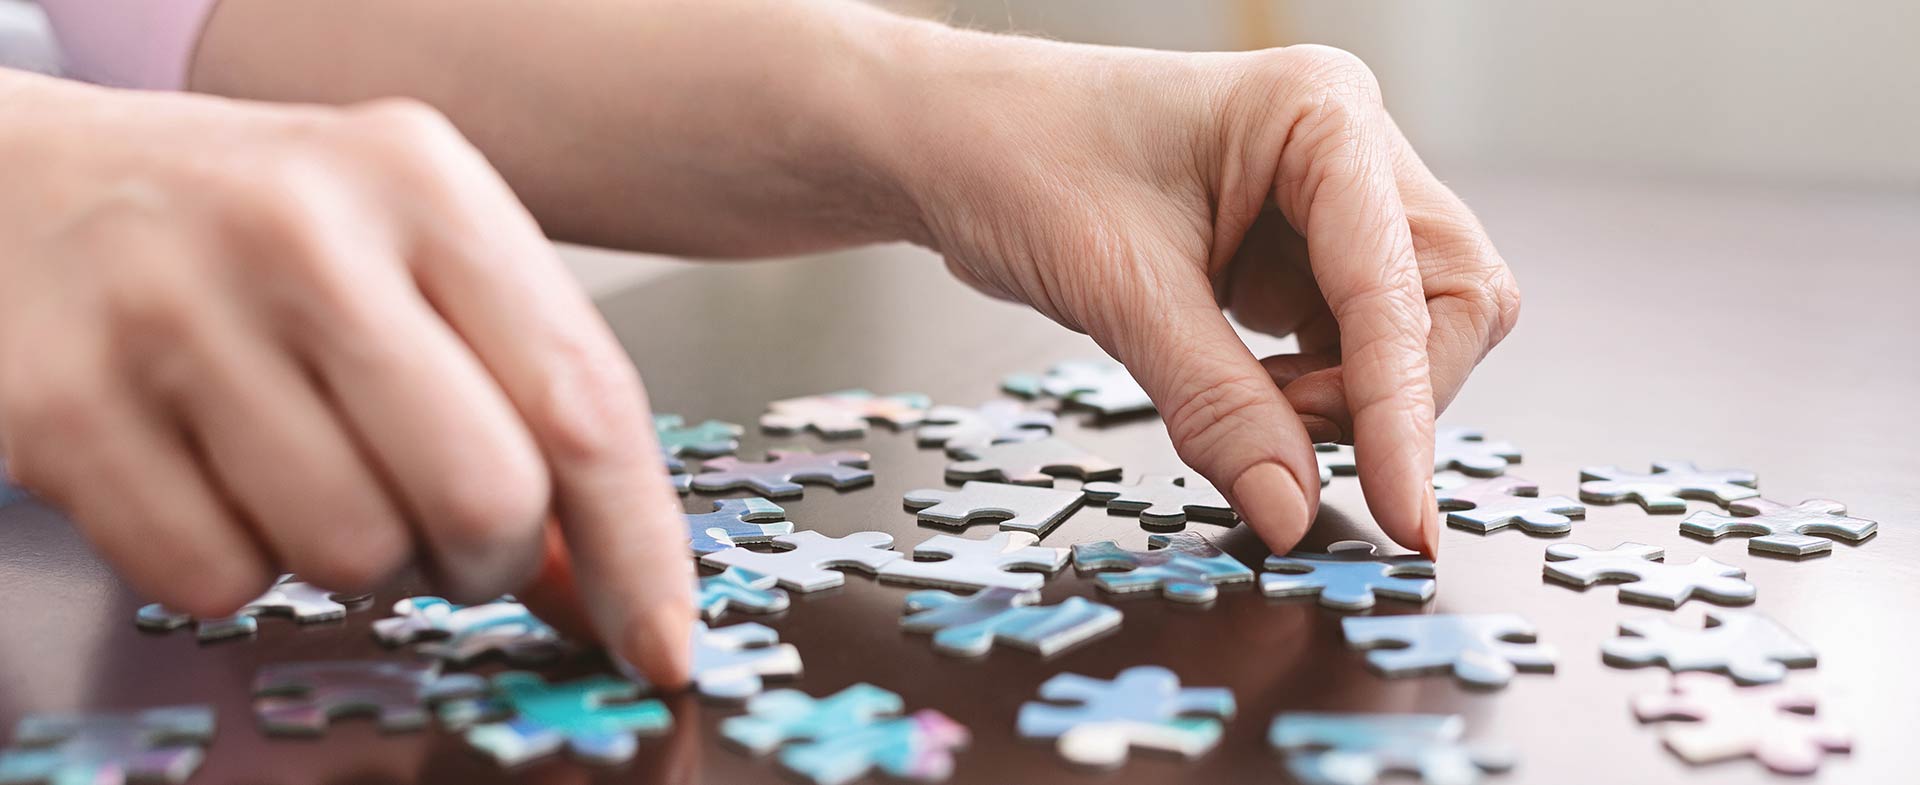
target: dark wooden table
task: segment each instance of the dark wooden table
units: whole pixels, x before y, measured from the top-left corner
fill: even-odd
[[[821,695],[864,680],[900,693],[910,708],[937,707],[973,730],[953,782],[1283,782],[1283,763],[1264,741],[1269,721],[1283,709],[1460,712],[1475,738],[1512,743],[1522,756],[1511,783],[1754,782],[1769,776],[1750,760],[1696,768],[1675,760],[1628,711],[1629,696],[1665,685],[1664,669],[1621,670],[1601,663],[1599,645],[1623,618],[1667,614],[1697,625],[1703,604],[1672,612],[1618,604],[1613,587],[1574,591],[1541,578],[1542,549],[1554,540],[1606,547],[1628,540],[1666,547],[1671,561],[1707,555],[1748,569],[1763,610],[1819,649],[1819,668],[1795,673],[1828,691],[1822,710],[1857,729],[1857,752],[1828,758],[1819,780],[1851,783],[1911,781],[1920,758],[1910,734],[1920,723],[1915,610],[1920,604],[1919,320],[1911,294],[1920,287],[1920,200],[1904,194],[1854,195],[1503,178],[1465,185],[1520,275],[1529,300],[1520,331],[1490,359],[1446,419],[1521,444],[1527,458],[1513,473],[1541,482],[1544,493],[1573,494],[1578,466],[1677,457],[1756,470],[1767,496],[1789,502],[1828,496],[1883,524],[1876,538],[1803,563],[1752,556],[1738,537],[1711,544],[1679,535],[1678,516],[1648,516],[1634,506],[1595,507],[1567,538],[1445,531],[1436,612],[1517,612],[1561,653],[1555,674],[1520,674],[1506,690],[1472,693],[1447,677],[1381,679],[1342,641],[1338,616],[1309,601],[1264,599],[1255,589],[1228,590],[1210,607],[1181,607],[1156,598],[1110,599],[1070,571],[1047,584],[1048,603],[1074,594],[1112,602],[1126,613],[1120,632],[1050,659],[1004,649],[972,661],[947,657],[897,627],[905,589],[851,574],[844,588],[799,596],[784,614],[762,618],[802,651],[807,674],[791,685]],[[674,273],[602,302],[643,371],[660,411],[752,424],[767,400],[852,386],[932,394],[939,402],[970,404],[992,397],[1000,375],[1093,351],[1087,340],[949,282],[931,256],[886,248],[830,261],[721,265]],[[28,502],[0,512],[0,726],[28,712],[212,702],[222,729],[196,782],[479,782],[510,779],[446,732],[380,736],[365,722],[343,722],[323,740],[269,740],[253,726],[246,687],[260,664],[311,659],[406,656],[378,646],[367,629],[396,596],[425,587],[401,584],[338,625],[265,621],[258,638],[201,646],[186,632],[155,636],[134,629],[135,598],[55,512]],[[1102,677],[1148,662],[1172,667],[1188,684],[1232,687],[1240,706],[1220,747],[1193,763],[1140,752],[1116,774],[1070,769],[1048,745],[1014,737],[1014,712],[1048,676],[1067,670]],[[843,493],[815,488],[785,506],[798,525],[833,534],[871,528],[893,532],[903,550],[932,533],[901,507],[903,491],[942,484],[942,456],[883,428],[864,440],[832,443],[873,452],[877,484]],[[616,769],[549,760],[517,774],[528,781],[777,782],[777,767],[721,745],[714,725],[737,710],[678,698],[676,730]],[[1071,414],[1063,434],[1138,473],[1180,470],[1156,419],[1097,424]],[[1309,545],[1356,537],[1380,542],[1351,477],[1336,479]],[[1053,546],[1107,538],[1143,547],[1136,519],[1084,508],[1046,539]],[[1251,565],[1266,552],[1244,529],[1195,526]],[[774,439],[752,432],[743,452],[791,443],[820,448],[817,438]],[[565,675],[593,669],[590,659],[552,669]]]

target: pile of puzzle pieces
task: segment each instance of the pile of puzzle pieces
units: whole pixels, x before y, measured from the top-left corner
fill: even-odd
[[[1095,642],[1124,623],[1121,607],[1081,596],[1046,605],[1039,590],[1070,564],[1104,594],[1145,596],[1204,609],[1224,590],[1249,587],[1280,601],[1314,602],[1336,615],[1346,642],[1383,678],[1439,675],[1479,690],[1500,690],[1521,672],[1552,673],[1561,654],[1515,613],[1365,615],[1380,607],[1417,610],[1437,596],[1436,564],[1419,556],[1383,555],[1366,542],[1267,557],[1255,571],[1188,524],[1236,525],[1238,517],[1223,495],[1198,477],[1123,474],[1123,468],[1057,436],[1061,411],[1083,407],[1105,417],[1152,412],[1152,403],[1122,367],[1107,361],[1075,361],[1006,379],[1004,390],[1026,400],[992,400],[975,407],[933,406],[927,396],[847,390],[772,402],[759,424],[765,433],[841,440],[867,437],[876,421],[946,455],[945,486],[909,491],[901,501],[920,523],[941,530],[903,551],[885,531],[823,532],[801,526],[774,500],[801,497],[809,484],[848,491],[873,483],[868,453],[773,448],[759,461],[739,457],[741,425],[661,415],[654,422],[665,459],[681,493],[750,495],[694,501],[686,515],[688,555],[709,570],[694,580],[693,688],[703,700],[742,708],[718,727],[732,746],[812,782],[836,785],[873,773],[931,782],[953,774],[974,731],[932,707],[910,711],[898,693],[864,682],[822,695],[766,685],[803,675],[802,653],[766,624],[722,618],[787,612],[793,595],[842,586],[850,571],[918,588],[904,595],[899,627],[947,656],[972,657],[1002,646],[1044,657]],[[506,767],[564,753],[584,765],[619,764],[676,719],[633,668],[556,681],[531,670],[581,652],[511,597],[465,606],[426,596],[400,599],[371,629],[394,658],[277,663],[260,669],[253,687],[257,725],[271,735],[320,736],[338,719],[365,716],[389,733],[441,728]],[[1694,764],[1748,756],[1777,773],[1812,773],[1826,754],[1850,749],[1848,731],[1817,712],[1819,691],[1787,674],[1817,664],[1813,649],[1760,612],[1710,609],[1705,629],[1689,629],[1657,616],[1627,620],[1597,654],[1615,667],[1661,665],[1674,672],[1669,689],[1632,698],[1633,716],[1664,725],[1667,748]],[[1791,505],[1760,498],[1754,474],[1658,460],[1647,473],[1605,465],[1582,470],[1576,498],[1541,495],[1539,485],[1507,473],[1522,451],[1469,429],[1451,428],[1435,438],[1435,496],[1449,525],[1489,537],[1508,528],[1544,537],[1569,535],[1590,504],[1636,503],[1649,514],[1686,513],[1689,498],[1717,506],[1682,518],[1679,532],[1708,540],[1747,534],[1750,551],[1803,557],[1872,536],[1877,525],[1820,498]],[[1196,759],[1220,744],[1237,708],[1226,688],[1188,685],[1166,668],[1143,663],[1104,677],[1057,672],[1007,721],[1018,736],[1050,741],[1063,760],[1082,767],[1122,767],[1134,747]],[[1366,784],[1395,773],[1434,783],[1473,783],[1520,765],[1510,748],[1469,739],[1465,719],[1452,715],[1285,712],[1272,719],[1267,740],[1300,783]],[[216,725],[209,707],[171,706],[119,714],[29,716],[0,757],[0,783],[185,781],[203,759]],[[1617,582],[1620,601],[1669,610],[1695,599],[1727,607],[1755,603],[1759,590],[1739,567],[1708,558],[1673,564],[1658,545],[1561,543],[1544,548],[1543,576],[1574,587]],[[371,598],[338,595],[288,576],[231,618],[198,620],[155,604],[140,609],[135,623],[159,636],[190,625],[199,641],[242,640],[257,633],[262,617],[325,625],[367,608]],[[1152,533],[1142,552],[1109,541],[1043,544],[1061,523],[1088,504],[1135,516]],[[1351,447],[1316,445],[1322,484],[1358,471]],[[487,678],[463,670],[489,661],[512,666]],[[1082,480],[1077,488],[1056,488],[1056,477]],[[1031,402],[1055,398],[1059,411]]]

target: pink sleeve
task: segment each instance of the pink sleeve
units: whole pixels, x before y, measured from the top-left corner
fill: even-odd
[[[165,90],[185,89],[190,62],[202,29],[217,0],[39,0],[51,22],[62,51],[66,76],[114,87]]]

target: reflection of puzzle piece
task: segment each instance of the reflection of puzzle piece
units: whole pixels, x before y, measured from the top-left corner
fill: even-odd
[[[448,699],[474,697],[487,691],[487,683],[479,677],[465,674],[441,676],[438,664],[362,660],[310,662],[263,666],[253,684],[255,714],[264,730],[271,734],[316,735],[324,733],[332,719],[350,716],[373,716],[383,732],[422,730],[427,725],[429,705]]]
[[[129,782],[160,782],[175,784],[186,781],[205,759],[203,747],[212,741],[216,720],[211,706],[175,706],[122,714],[35,714],[21,719],[16,727],[12,747],[0,751],[0,783],[47,783],[51,785],[123,785]]]
[[[1261,590],[1269,597],[1318,596],[1322,605],[1340,610],[1357,611],[1373,607],[1377,595],[1418,604],[1430,600],[1435,593],[1434,562],[1414,556],[1379,557],[1371,542],[1343,541],[1330,545],[1325,554],[1293,553],[1286,556],[1272,555],[1265,561],[1264,568],[1271,571],[1260,576]]]
[[[1679,526],[1682,532],[1713,539],[1730,534],[1757,535],[1748,540],[1749,551],[1803,556],[1831,551],[1832,540],[1811,535],[1818,534],[1858,541],[1876,532],[1877,522],[1846,516],[1846,505],[1830,500],[1812,499],[1791,507],[1765,499],[1756,498],[1732,502],[1730,508],[1737,518],[1710,511],[1700,511],[1688,516]]]
[[[1647,513],[1678,513],[1687,510],[1685,499],[1701,499],[1725,506],[1734,501],[1758,495],[1756,474],[1742,470],[1701,470],[1690,461],[1654,461],[1652,473],[1637,473],[1614,466],[1590,467],[1581,470],[1580,499],[1593,503],[1612,504],[1625,500],[1636,501]]]
[[[1046,582],[1046,576],[1063,568],[1067,558],[1067,549],[1036,546],[1037,537],[1031,533],[1002,531],[980,540],[937,534],[914,548],[913,559],[895,559],[878,570],[881,579],[942,588],[977,589],[997,586],[1021,591],[1038,589]],[[922,560],[922,556],[943,557],[936,560]],[[1021,568],[1027,572],[1008,571]]]
[[[811,529],[775,537],[771,541],[776,547],[784,549],[769,553],[737,548],[725,549],[702,557],[702,563],[715,568],[740,567],[761,574],[775,576],[780,586],[800,592],[807,592],[839,586],[844,582],[844,576],[834,568],[856,568],[873,574],[889,563],[904,556],[900,552],[891,550],[893,539],[891,535],[875,531],[856,532],[834,539]]]
[[[1039,592],[1021,592],[1004,588],[989,588],[965,597],[938,590],[915,591],[906,597],[907,616],[902,619],[902,628],[911,632],[932,632],[935,649],[957,656],[973,656],[986,653],[997,642],[1048,655],[1118,627],[1122,614],[1116,609],[1073,596],[1053,606],[1033,605],[1039,600]]]
[[[1637,602],[1671,608],[1677,607],[1696,594],[1707,600],[1723,604],[1743,604],[1752,602],[1756,593],[1755,586],[1742,578],[1744,570],[1705,557],[1683,565],[1664,562],[1664,549],[1633,543],[1624,543],[1606,551],[1597,551],[1580,544],[1561,544],[1550,546],[1546,551],[1545,573],[1548,577],[1583,588],[1605,579],[1630,581],[1620,587],[1619,596],[1622,602]]]
[[[754,697],[747,705],[748,714],[724,719],[719,727],[723,736],[754,754],[765,754],[786,744],[780,760],[790,770],[822,785],[839,785],[876,768],[896,778],[919,781],[935,781],[947,778],[952,770],[952,750],[968,743],[968,731],[936,711],[924,710],[906,717],[895,717],[904,707],[898,695],[863,682],[818,700],[796,690],[779,690]]]
[[[866,452],[846,450],[817,454],[802,450],[769,450],[767,462],[744,462],[732,456],[708,460],[692,481],[693,489],[711,493],[743,488],[750,489],[768,497],[781,498],[799,496],[805,491],[801,483],[819,484],[843,489],[871,483],[875,476],[866,467],[871,459]]]
[[[517,664],[532,664],[556,660],[571,648],[553,628],[537,618],[524,606],[509,597],[478,605],[461,606],[438,597],[423,596],[399,600],[393,607],[394,616],[373,621],[374,635],[389,647],[424,641],[418,648],[419,653],[462,666],[482,657],[495,654]]]
[[[1322,443],[1314,445],[1318,465],[1320,482],[1323,487],[1330,485],[1333,477],[1337,475],[1344,476],[1356,475],[1358,470],[1352,446],[1332,443]]]
[[[1112,682],[1064,672],[1041,684],[1039,698],[1055,703],[1029,702],[1020,707],[1016,730],[1022,737],[1057,738],[1058,751],[1069,761],[1088,766],[1111,767],[1124,763],[1132,746],[1168,751],[1192,759],[1216,746],[1222,734],[1222,719],[1231,719],[1236,707],[1231,692],[1223,688],[1183,688],[1174,672],[1158,666],[1135,666],[1119,673]]]
[[[1109,359],[1098,359],[1065,361],[1055,365],[1043,376],[1024,374],[1009,375],[1001,386],[1008,392],[1031,398],[1043,394],[1089,408],[1107,416],[1152,411],[1155,407],[1146,392],[1122,365]]]
[[[949,463],[945,474],[949,481],[984,479],[1023,485],[1051,486],[1055,475],[1072,477],[1084,480],[1118,479],[1122,467],[1090,454],[1077,446],[1056,437],[1025,442],[1001,444],[961,451],[956,460]]]
[[[776,587],[778,578],[735,567],[714,575],[696,578],[695,606],[702,618],[711,621],[720,617],[725,611],[736,608],[755,613],[776,613],[786,609],[790,601],[788,594]]]
[[[1434,471],[1454,469],[1477,476],[1496,476],[1505,472],[1509,464],[1521,462],[1521,454],[1517,447],[1506,441],[1487,442],[1481,431],[1469,428],[1440,428],[1436,433],[1434,456]]]
[[[908,492],[903,499],[907,507],[917,509],[919,520],[951,527],[964,527],[978,520],[999,521],[1000,529],[1030,532],[1038,536],[1044,536],[1073,513],[1081,504],[1084,496],[1078,491],[969,480],[958,491],[939,489],[921,489]]]
[[[1448,472],[1435,476],[1436,498],[1450,525],[1481,533],[1486,533],[1514,525],[1532,534],[1556,535],[1571,531],[1573,518],[1584,518],[1586,506],[1565,496],[1537,497],[1538,489],[1536,483],[1514,476],[1504,476],[1475,481],[1457,473]]]
[[[1210,602],[1218,595],[1215,585],[1253,581],[1255,573],[1198,535],[1190,532],[1149,535],[1149,551],[1130,551],[1121,548],[1111,540],[1072,546],[1075,567],[1084,570],[1126,570],[1099,574],[1096,578],[1102,588],[1115,593],[1160,590],[1167,599],[1192,603]]]
[[[1684,673],[1674,675],[1671,690],[1637,695],[1633,697],[1633,713],[1643,722],[1662,720],[1694,720],[1665,727],[1664,744],[1688,763],[1700,764],[1751,756],[1776,773],[1801,775],[1815,773],[1826,753],[1851,751],[1851,734],[1839,725],[1813,716],[1819,698],[1810,690],[1784,684],[1738,688],[1723,678],[1712,674]]]
[[[1555,653],[1551,647],[1536,642],[1534,627],[1514,614],[1475,614],[1367,617],[1349,617],[1342,620],[1343,631],[1351,647],[1368,650],[1367,663],[1387,677],[1451,672],[1462,682],[1475,687],[1491,688],[1504,687],[1518,669],[1549,672],[1554,668]],[[1402,648],[1383,648],[1397,644]]]
[[[954,454],[1001,443],[1030,441],[1048,436],[1057,423],[1057,416],[1052,412],[1030,408],[1016,401],[993,400],[974,408],[951,406],[936,406],[928,413],[924,423],[917,431],[917,441],[922,446],[942,446]]]
[[[884,421],[895,428],[911,427],[922,421],[931,402],[925,395],[911,393],[879,397],[865,390],[851,389],[819,395],[798,397],[776,401],[769,404],[770,411],[761,417],[760,424],[763,429],[776,434],[794,433],[810,428],[826,438],[847,438],[863,436],[869,431],[868,420]]]
[[[730,454],[738,449],[738,438],[745,430],[739,425],[713,420],[708,420],[689,427],[680,415],[656,414],[654,418],[657,439],[662,450],[668,458],[689,455],[700,457],[715,457]]]
[[[1222,494],[1203,479],[1189,486],[1187,478],[1146,474],[1131,484],[1108,482],[1091,482],[1083,486],[1083,492],[1089,499],[1104,503],[1109,509],[1139,513],[1143,526],[1181,526],[1190,517],[1231,526],[1238,517]]]
[[[342,619],[349,609],[345,602],[358,602],[365,599],[365,595],[352,596],[337,594],[294,579],[291,574],[279,576],[274,586],[230,617],[198,620],[196,627],[197,639],[205,641],[252,635],[258,630],[257,615],[287,616],[302,624]],[[144,629],[165,631],[179,628],[194,620],[190,615],[170,610],[159,604],[149,604],[137,610],[136,625]]]
[[[1815,651],[1769,618],[1756,612],[1707,610],[1705,629],[1684,629],[1663,618],[1641,618],[1620,623],[1622,635],[1602,642],[1605,661],[1619,666],[1638,667],[1659,663],[1676,672],[1701,670],[1726,672],[1742,684],[1773,683],[1786,677],[1788,667],[1813,667],[1817,661]]]
[[[691,550],[696,556],[728,549],[738,545],[769,542],[775,536],[793,532],[793,523],[784,520],[785,512],[783,508],[764,498],[752,497],[741,499],[716,499],[713,511],[698,514],[688,513],[684,515],[689,533]]]
[[[1372,785],[1391,772],[1412,775],[1417,781],[1439,785],[1474,785],[1482,781],[1482,772],[1501,772],[1513,767],[1512,754],[1503,748],[1463,744],[1464,722],[1460,715],[1329,713],[1290,712],[1277,716],[1269,732],[1269,744],[1285,753],[1289,771],[1303,785]]]
[[[581,760],[607,765],[629,760],[637,750],[637,735],[659,735],[671,728],[672,716],[660,700],[636,701],[643,689],[633,682],[603,675],[551,684],[535,673],[513,671],[496,674],[491,680],[492,694],[482,698],[450,701],[440,706],[440,718],[451,728],[464,731],[465,740],[506,767],[516,766],[566,749]]]

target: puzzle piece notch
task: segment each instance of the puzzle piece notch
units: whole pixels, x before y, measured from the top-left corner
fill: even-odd
[[[537,674],[521,671],[497,673],[490,681],[491,693],[485,697],[447,701],[438,710],[443,723],[461,732],[469,744],[494,758],[502,766],[513,767],[566,750],[583,762],[615,765],[634,757],[639,736],[658,736],[671,728],[672,715],[659,700],[640,700],[642,686],[606,674],[551,684]]]
[[[867,469],[871,457],[863,451],[845,450],[817,454],[804,450],[768,450],[768,460],[764,462],[744,462],[732,456],[708,460],[690,482],[694,489],[709,493],[745,488],[771,498],[797,497],[804,493],[803,483],[826,485],[840,490],[872,483],[874,473]]]
[[[1080,507],[1085,497],[1078,491],[969,480],[957,491],[941,489],[919,489],[908,492],[904,497],[905,506],[916,510],[920,521],[961,529],[979,520],[999,520],[1000,529],[1027,532],[1043,537]]]
[[[1043,586],[1048,576],[1060,570],[1067,561],[1067,549],[1037,546],[1038,537],[1028,532],[1002,531],[980,540],[937,534],[915,547],[912,559],[896,559],[883,566],[877,573],[879,579],[940,588],[975,589],[999,587],[1022,591],[1036,590]]]
[[[1124,366],[1109,358],[1064,361],[1053,366],[1042,376],[1027,374],[1013,374],[1003,381],[1002,388],[1008,392],[1030,398],[1044,394],[1080,406],[1094,410],[1104,416],[1111,416],[1141,413],[1155,410],[1152,400]]]
[[[953,406],[937,406],[931,409],[916,433],[918,443],[924,447],[941,446],[954,455],[996,444],[1031,441],[1049,436],[1057,424],[1057,415],[1053,412],[1031,408],[1017,401],[993,400],[972,408]]]
[[[1846,505],[1831,500],[1812,499],[1790,506],[1762,498],[1752,498],[1732,502],[1729,506],[1734,515],[1730,517],[1711,511],[1697,511],[1679,524],[1682,532],[1714,540],[1729,534],[1753,535],[1748,541],[1749,552],[1781,554],[1800,557],[1832,551],[1831,536],[1857,542],[1875,533],[1878,529],[1875,521],[1847,516]]]
[[[1516,476],[1503,476],[1476,480],[1456,472],[1443,472],[1435,477],[1436,498],[1450,525],[1484,534],[1514,525],[1532,534],[1557,535],[1570,532],[1574,518],[1584,518],[1587,507],[1565,496],[1538,497],[1538,484]]]
[[[181,705],[116,714],[37,714],[24,717],[16,726],[12,747],[0,750],[0,783],[48,783],[52,785],[124,785],[130,782],[160,782],[177,785],[186,781],[205,759],[204,747],[212,741],[216,724],[211,706]]]
[[[196,636],[202,642],[254,635],[258,629],[257,617],[263,615],[288,617],[301,624],[306,624],[343,619],[349,609],[349,603],[362,603],[370,595],[348,595],[331,592],[295,579],[292,574],[282,574],[267,592],[244,606],[231,617],[195,620],[191,615],[169,609],[157,603],[142,606],[136,613],[136,625],[144,630],[169,631],[196,621]]]
[[[427,727],[429,706],[445,700],[474,697],[487,691],[487,682],[476,675],[441,675],[438,664],[362,660],[306,662],[263,666],[253,683],[255,713],[263,729],[270,734],[318,736],[326,731],[331,720],[349,716],[373,716],[382,732],[416,731]]]
[[[1320,605],[1343,611],[1360,611],[1372,608],[1378,596],[1414,603],[1425,603],[1433,598],[1436,588],[1434,561],[1415,556],[1377,557],[1374,544],[1360,541],[1340,541],[1329,546],[1325,554],[1301,553],[1268,556],[1263,566],[1269,572],[1259,576],[1261,591],[1268,597],[1318,596]]]
[[[775,575],[778,585],[794,591],[810,592],[842,585],[845,576],[835,568],[853,568],[875,574],[889,563],[904,557],[900,552],[892,550],[893,537],[883,532],[862,530],[836,539],[808,529],[794,533],[776,536],[771,541],[778,550],[770,553],[737,548],[726,549],[702,556],[702,563],[715,568],[739,567],[765,575]]]
[[[1342,620],[1343,631],[1351,647],[1368,650],[1367,663],[1385,676],[1394,677],[1450,672],[1462,683],[1477,688],[1498,688],[1507,685],[1517,670],[1552,672],[1556,655],[1554,648],[1537,642],[1534,626],[1515,614],[1468,614],[1464,615],[1407,615],[1376,617],[1349,617]],[[1382,648],[1398,644],[1400,648]]]
[[[1136,666],[1122,671],[1111,681],[1069,673],[1058,674],[1040,685],[1039,701],[1022,704],[1017,719],[1017,732],[1025,738],[1055,738],[1060,755],[1080,765],[1109,768],[1125,763],[1130,747],[1144,747],[1176,753],[1191,760],[1216,746],[1223,732],[1222,720],[1232,718],[1236,708],[1233,694],[1225,688],[1183,688],[1177,674],[1159,666]]]
[[[1613,504],[1628,500],[1636,502],[1647,512],[1657,514],[1686,512],[1686,499],[1698,499],[1713,502],[1723,507],[1738,500],[1757,496],[1757,475],[1744,470],[1702,470],[1690,461],[1652,461],[1652,473],[1637,473],[1615,466],[1586,467],[1581,470],[1580,499],[1592,503]]]
[[[714,510],[704,513],[684,513],[691,551],[698,556],[746,544],[770,542],[774,536],[793,533],[794,523],[785,520],[785,510],[768,499],[757,497],[714,500]]]
[[[696,425],[686,425],[683,416],[657,413],[654,417],[657,441],[667,457],[674,458],[687,455],[708,458],[731,454],[739,448],[738,438],[745,432],[741,425],[708,419]]]
[[[1269,731],[1269,744],[1285,753],[1289,771],[1304,785],[1371,785],[1387,774],[1400,773],[1414,776],[1419,782],[1453,785],[1474,785],[1482,781],[1483,774],[1507,771],[1514,765],[1512,751],[1500,746],[1463,743],[1464,719],[1458,715],[1289,712],[1277,716]]]
[[[778,400],[769,404],[770,411],[759,418],[762,429],[774,434],[789,434],[811,429],[828,439],[864,437],[869,429],[869,421],[882,421],[897,429],[911,427],[923,421],[931,402],[927,396],[915,393],[878,396],[863,389],[849,389],[831,393]]]
[[[748,714],[721,721],[722,736],[758,756],[787,745],[781,754],[782,765],[821,785],[840,785],[876,768],[902,780],[933,781],[947,778],[952,770],[952,751],[968,742],[967,730],[938,712],[925,710],[899,718],[904,705],[898,695],[862,682],[819,700],[795,690],[782,690],[758,695],[747,704]]]
[[[786,592],[777,588],[777,576],[765,575],[738,567],[732,567],[712,576],[697,577],[695,583],[696,607],[702,618],[710,622],[718,618],[728,610],[734,609],[761,614],[778,613],[789,607],[790,599]]]
[[[1091,500],[1105,504],[1109,509],[1127,512],[1138,512],[1143,525],[1158,527],[1179,527],[1190,518],[1231,525],[1238,520],[1238,516],[1221,493],[1203,479],[1190,486],[1186,478],[1160,475],[1144,475],[1129,485],[1112,482],[1091,482],[1084,485],[1081,492]]]
[[[1557,544],[1547,548],[1544,572],[1548,577],[1575,586],[1586,587],[1600,581],[1628,581],[1620,586],[1619,597],[1622,602],[1635,602],[1675,609],[1694,596],[1721,604],[1750,604],[1756,596],[1756,586],[1743,579],[1744,570],[1705,557],[1686,564],[1666,563],[1662,548],[1628,542],[1603,552],[1578,544]]]
[[[394,616],[373,621],[373,633],[384,645],[393,646],[419,643],[417,650],[423,654],[461,667],[488,655],[497,655],[515,664],[537,664],[556,660],[572,649],[554,628],[537,618],[523,605],[509,597],[471,606],[458,605],[438,597],[423,596],[401,599],[391,608]]]
[[[1666,727],[1662,738],[1668,748],[1688,763],[1701,764],[1751,756],[1776,773],[1802,775],[1816,773],[1826,753],[1851,751],[1852,734],[1841,726],[1815,714],[1819,697],[1811,690],[1790,684],[1738,687],[1718,675],[1698,673],[1675,674],[1669,690],[1635,695],[1632,708],[1639,721],[1692,720]]]
[[[1334,476],[1352,476],[1359,473],[1353,447],[1349,445],[1333,443],[1319,443],[1314,445],[1319,472],[1320,484],[1325,487],[1330,485]]]
[[[1256,577],[1254,572],[1194,532],[1149,535],[1149,551],[1127,551],[1111,540],[1072,545],[1073,559],[1077,569],[1089,571],[1124,570],[1120,572],[1102,572],[1097,577],[1098,584],[1106,591],[1118,593],[1159,590],[1166,599],[1189,603],[1207,603],[1217,598],[1217,585],[1250,582]]]
[[[1055,436],[1031,441],[991,445],[983,448],[964,450],[946,467],[946,478],[951,482],[970,480],[988,480],[1024,485],[1051,487],[1056,475],[1084,480],[1119,479],[1122,467],[1094,455],[1075,445]]]
[[[900,624],[905,631],[932,633],[935,649],[953,656],[976,656],[986,653],[997,642],[1048,656],[1118,627],[1122,618],[1119,610],[1074,596],[1050,606],[1036,605],[1040,593],[988,587],[967,597],[937,590],[916,591],[906,596],[906,615]]]
[[[1602,641],[1603,659],[1616,666],[1633,667],[1662,664],[1672,671],[1723,671],[1742,684],[1767,684],[1785,679],[1788,667],[1812,667],[1818,663],[1815,651],[1765,615],[1750,611],[1710,610],[1706,612],[1706,626],[1701,629],[1684,629],[1663,618],[1652,617],[1625,621],[1619,625],[1622,636]]]
[[[1518,448],[1506,441],[1487,441],[1481,431],[1471,428],[1449,427],[1439,429],[1436,433],[1434,470],[1438,472],[1453,469],[1468,474],[1485,477],[1497,476],[1504,473],[1509,465],[1521,462],[1521,454]]]

